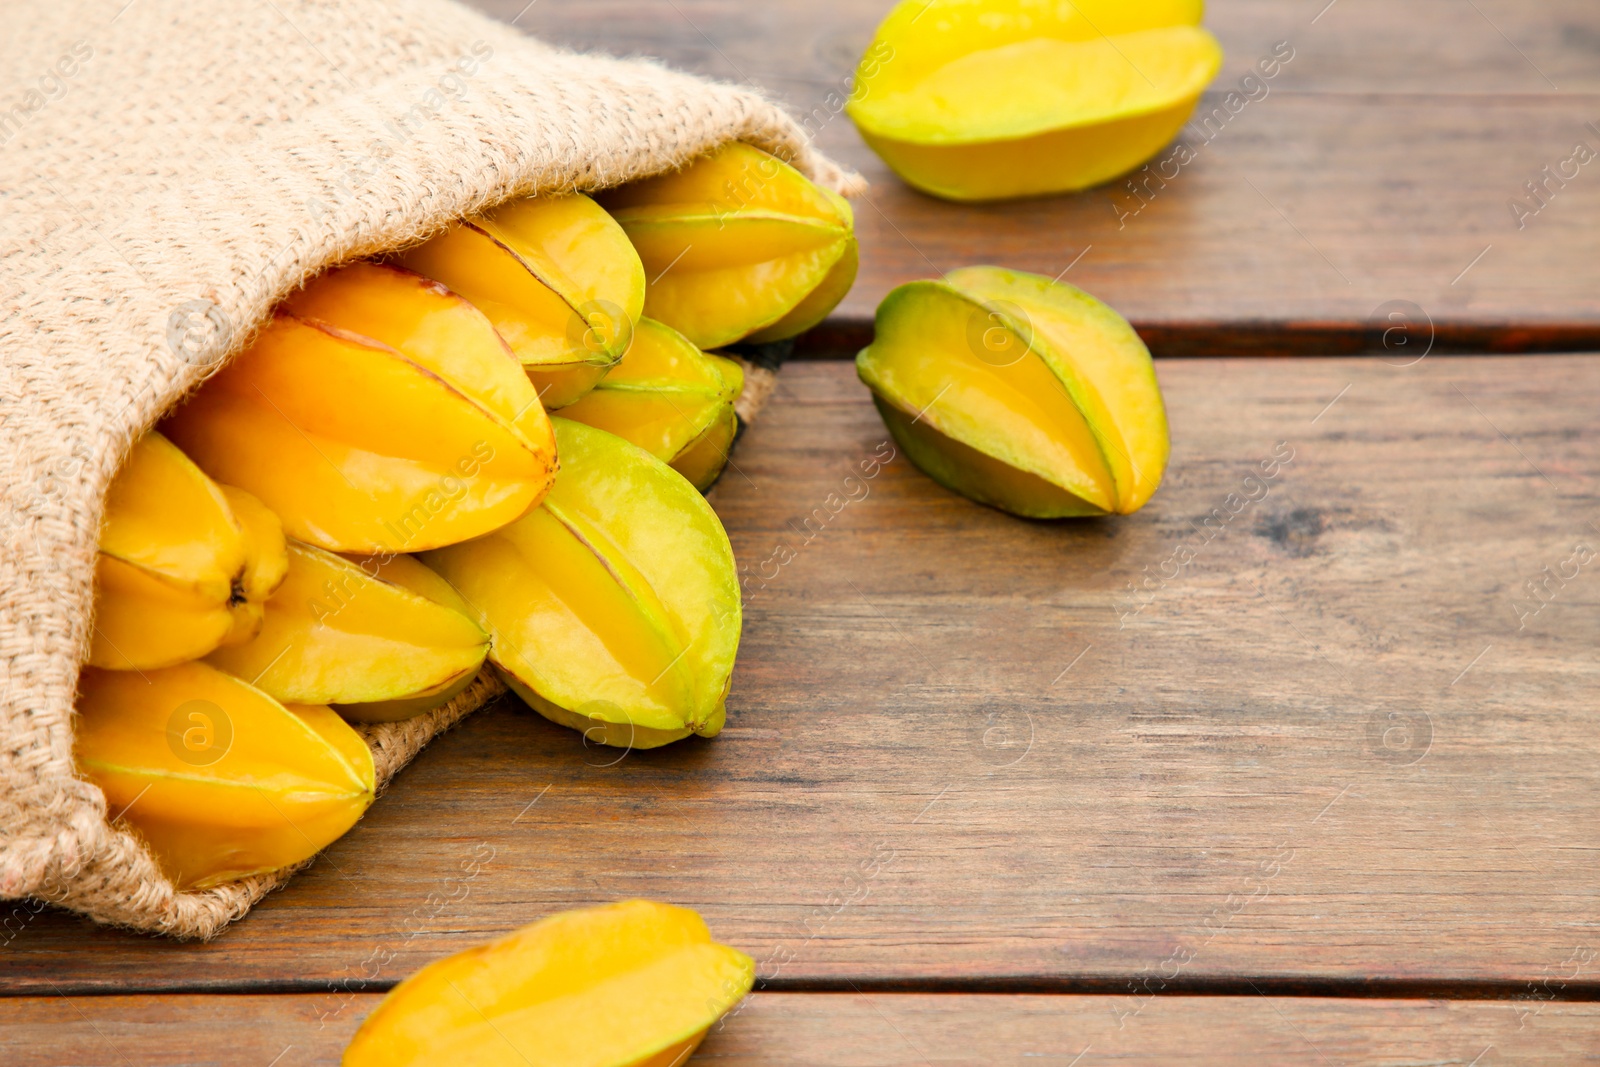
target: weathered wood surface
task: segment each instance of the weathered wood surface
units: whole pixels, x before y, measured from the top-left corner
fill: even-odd
[[[1599,577],[1594,420],[1600,388],[1592,356],[1430,358],[1405,369],[1369,359],[1169,361],[1158,366],[1171,412],[1174,454],[1166,484],[1142,513],[1112,522],[1026,523],[959,499],[895,459],[867,478],[887,436],[849,364],[793,363],[714,496],[748,577],[745,633],[723,737],[622,756],[508,703],[479,715],[426,751],[350,834],[217,942],[197,946],[129,936],[50,911],[12,926],[0,965],[3,992],[381,989],[428,961],[564,907],[642,895],[697,907],[725,940],[751,953],[771,988],[1033,990],[1360,990],[1511,995],[1559,978],[1570,996],[1600,994],[1600,744]]]
[[[1134,191],[1122,180],[1080,195],[989,206],[951,205],[911,192],[870,153],[839,108],[850,74],[889,1],[831,0],[755,4],[734,0],[475,0],[479,6],[549,40],[580,47],[660,56],[676,66],[762,87],[789,105],[827,149],[873,181],[856,212],[863,248],[860,280],[811,349],[855,350],[881,296],[896,284],[981,261],[1065,277],[1107,300],[1138,324],[1157,351],[1172,354],[1340,352],[1379,346],[1397,300],[1445,346],[1465,350],[1600,347],[1600,264],[1592,236],[1600,230],[1600,161],[1568,168],[1576,177],[1546,186],[1545,207],[1519,220],[1508,205],[1515,198],[1535,208],[1523,185],[1571,157],[1577,141],[1599,150],[1600,96],[1600,14],[1589,1],[1433,0],[1212,0],[1206,21],[1223,42],[1229,62],[1200,111],[1224,110],[1205,136],[1185,135],[1197,158]],[[1241,77],[1284,40],[1294,55],[1275,78],[1229,100]]]
[[[762,86],[803,114],[823,146],[873,181],[856,212],[864,249],[861,282],[804,350],[844,355],[864,342],[873,309],[890,286],[975,261],[1059,273],[1128,313],[1158,352],[1189,355],[1339,353],[1391,345],[1387,361],[1164,363],[1176,448],[1168,483],[1144,513],[1116,522],[1020,523],[948,495],[896,458],[864,478],[886,435],[845,365],[794,365],[715,496],[748,574],[746,636],[724,737],[616,759],[506,701],[438,741],[350,836],[216,943],[186,946],[96,928],[71,916],[8,903],[0,934],[0,1047],[6,1064],[331,1064],[380,991],[428,961],[564,907],[639,895],[696,906],[722,938],[753,954],[768,991],[751,999],[695,1061],[737,1064],[1576,1064],[1600,1060],[1600,848],[1596,548],[1600,544],[1593,357],[1447,360],[1440,351],[1600,346],[1600,163],[1585,166],[1519,227],[1509,203],[1582,140],[1599,149],[1600,16],[1589,1],[1212,0],[1207,20],[1230,56],[1207,113],[1281,40],[1295,57],[1169,180],[1034,202],[962,208],[909,192],[865,148],[837,106],[856,58],[888,3],[850,0],[478,0],[481,7],[557,43],[661,56],[676,66]],[[1260,992],[1512,998],[1438,1001],[1261,996]],[[1282,441],[1294,454],[1272,480],[1246,482]],[[975,995],[971,990],[1088,991],[1104,995]]]
[[[693,1063],[729,1067],[925,1067],[934,1063],[978,1067],[1190,1065],[1197,1067],[1279,1067],[1284,1064],[1360,1064],[1366,1067],[1549,1065],[1563,1067],[1600,1063],[1600,1004],[1527,1001],[1487,1002],[1239,997],[1162,997],[1135,1013],[1116,997],[848,994],[757,994],[708,1037]],[[65,1063],[114,1067],[206,1067],[241,1064],[276,1067],[336,1067],[344,1045],[379,997],[363,995],[344,1016],[323,1022],[313,996],[52,997],[0,999],[0,1023],[8,1067],[58,1067]]]

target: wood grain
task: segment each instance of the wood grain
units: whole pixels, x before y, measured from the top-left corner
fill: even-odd
[[[799,354],[844,357],[868,341],[873,308],[891,286],[978,261],[1064,276],[1127,313],[1157,353],[1184,356],[1385,353],[1384,360],[1163,363],[1176,446],[1166,485],[1145,512],[1119,522],[1022,523],[948,495],[896,458],[864,478],[887,437],[847,366],[794,364],[714,497],[746,571],[747,620],[729,727],[719,739],[617,758],[506,700],[440,740],[314,868],[215,943],[191,946],[119,933],[28,902],[0,906],[0,1044],[6,1064],[332,1064],[381,991],[420,965],[563,907],[644,895],[700,908],[719,936],[756,956],[764,987],[708,1042],[695,1062],[762,1065],[1061,1064],[1571,1064],[1600,1062],[1600,828],[1596,564],[1551,579],[1600,542],[1592,357],[1450,360],[1440,353],[1600,349],[1600,170],[1588,165],[1520,226],[1509,203],[1580,140],[1599,148],[1600,20],[1591,1],[1212,0],[1207,17],[1229,60],[1201,109],[1210,113],[1279,40],[1295,51],[1268,93],[1230,117],[1174,179],[1025,203],[960,208],[908,191],[865,148],[836,102],[887,1],[478,0],[478,6],[555,42],[645,55],[774,93],[873,186],[856,207],[864,254],[858,286]],[[1270,481],[1245,481],[1282,441],[1294,456]]]
[[[1280,39],[1316,45],[1292,64],[1294,90],[1319,93],[1506,94],[1600,93],[1600,70],[1592,63],[1600,48],[1592,8],[1582,0],[1544,0],[1536,5],[1509,0],[1474,0],[1476,11],[1449,0],[1416,0],[1400,6],[1369,0],[1306,3],[1295,0],[1209,0],[1203,24],[1219,38],[1227,57],[1219,82],[1235,81]],[[773,86],[838,84],[853,71],[879,23],[896,0],[784,0],[756,5],[733,0],[544,0],[528,7],[520,0],[473,0],[473,6],[548,40],[582,49],[657,56],[676,66],[729,81],[754,81]]]
[[[873,189],[856,204],[863,253],[860,279],[829,325],[803,346],[813,355],[851,354],[862,345],[877,302],[896,284],[984,261],[1064,278],[1102,297],[1134,321],[1159,355],[1334,353],[1381,350],[1392,301],[1408,302],[1441,351],[1575,350],[1600,347],[1600,265],[1591,237],[1600,227],[1600,161],[1580,168],[1535,217],[1518,220],[1508,205],[1545,166],[1561,163],[1580,139],[1599,152],[1600,85],[1600,13],[1585,0],[1522,4],[1509,0],[1423,0],[1399,5],[1373,0],[1214,0],[1206,16],[1230,57],[1200,112],[1220,107],[1255,62],[1287,40],[1295,55],[1259,97],[1202,138],[1187,137],[1198,158],[1134,190],[1124,180],[1075,196],[983,206],[948,204],[909,190],[877,161],[839,110],[840,93],[888,4],[852,0],[751,4],[725,0],[540,0],[480,0],[484,8],[556,43],[659,56],[680,67],[762,87],[802,115],[821,146],[868,176]]]
[[[346,839],[215,943],[194,946],[129,936],[48,911],[11,929],[0,980],[4,992],[322,990],[332,1011],[346,990],[382,989],[424,962],[565,907],[643,895],[701,909],[720,937],[754,955],[769,988],[1032,990],[1401,990],[1511,995],[1542,987],[1578,997],[1600,993],[1600,792],[1595,791],[1600,579],[1593,560],[1533,601],[1524,585],[1600,542],[1593,418],[1600,396],[1591,356],[1437,359],[1402,368],[1374,360],[1180,360],[1159,364],[1176,445],[1166,482],[1146,510],[1120,521],[1025,523],[952,496],[897,459],[862,477],[887,435],[847,364],[792,363],[714,496],[747,577],[744,639],[723,737],[624,755],[599,749],[511,703],[481,713],[428,749]],[[1248,480],[1273,453],[1293,456],[1270,480]]]
[[[1600,1062],[1600,1004],[1232,997],[1161,997],[1135,1008],[1115,997],[852,994],[759,994],[750,998],[708,1038],[691,1063],[732,1067],[926,1067],[930,1064],[1033,1067],[1045,1062],[1084,1067],[1187,1064],[1197,1067],[1272,1067],[1287,1063],[1412,1067],[1417,1064],[1498,1067],[1508,1064],[1572,1066]],[[208,1067],[219,1064],[333,1067],[358,1023],[380,998],[364,995],[345,1017],[320,1025],[315,997],[287,996],[53,997],[0,999],[0,1023],[10,1067],[57,1067],[64,1063],[126,1067]]]

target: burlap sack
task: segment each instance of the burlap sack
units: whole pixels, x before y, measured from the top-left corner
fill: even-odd
[[[757,93],[676,74],[649,63],[563,53],[444,0],[92,0],[8,5],[0,40],[0,432],[0,673],[0,897],[49,899],[101,921],[186,937],[210,937],[289,876],[288,870],[203,892],[177,893],[135,838],[111,825],[102,792],[73,774],[73,695],[91,627],[92,577],[104,491],[133,440],[244,344],[273,304],[322,267],[413,242],[458,217],[515,195],[602,188],[679,165],[727,140],[743,140],[780,154],[816,179],[842,191],[855,180],[811,151],[799,126]],[[383,784],[434,736],[499,691],[487,676],[449,707],[414,721],[366,730]]]

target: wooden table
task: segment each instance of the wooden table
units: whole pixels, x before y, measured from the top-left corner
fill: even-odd
[[[1590,354],[1446,355],[1600,347],[1600,163],[1584,169],[1519,230],[1506,202],[1600,123],[1600,14],[1585,0],[1519,5],[1510,0],[1215,0],[1209,18],[1231,57],[1211,103],[1278,39],[1296,50],[1284,73],[1134,216],[1125,186],[1023,205],[955,208],[898,186],[827,104],[870,34],[880,3],[539,0],[518,24],[555,41],[649,54],[720,77],[755,79],[802,113],[820,107],[819,141],[874,182],[859,208],[863,277],[836,316],[808,341],[712,498],[752,579],[728,728],[719,739],[619,757],[504,701],[437,741],[326,856],[213,944],[177,944],[108,931],[55,911],[14,913],[0,960],[0,1062],[20,1064],[329,1064],[384,990],[425,962],[561,908],[642,895],[699,908],[719,937],[756,957],[761,985],[696,1060],[734,1064],[1475,1064],[1600,1062],[1600,561],[1573,564],[1600,549],[1599,374]],[[888,437],[846,361],[888,287],[972,261],[1059,272],[1128,313],[1166,359],[1159,362],[1175,443],[1166,483],[1146,510],[1115,522],[1025,523],[951,496],[895,457],[871,480],[845,481]],[[1285,460],[1262,496],[1242,479],[1274,453]],[[1411,316],[1404,347],[1373,325],[1398,306]],[[484,5],[510,20],[522,0]]]

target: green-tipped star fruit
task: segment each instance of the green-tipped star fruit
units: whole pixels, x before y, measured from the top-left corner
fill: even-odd
[[[731,143],[678,171],[623,186],[600,196],[640,253],[648,280],[643,313],[674,328],[703,350],[742,340],[764,342],[793,337],[821,321],[847,293],[855,277],[857,260],[852,211],[842,197],[817,185],[778,158],[744,143]]]
[[[419,714],[448,701],[472,681],[488,652],[488,636],[467,616],[392,580],[371,560],[356,562],[300,542],[290,542],[288,576],[267,604],[260,632],[248,642],[214,651],[206,661],[248,681],[276,699],[291,704],[331,704],[348,719],[367,722],[392,721]],[[422,570],[421,565],[406,557],[394,557]],[[404,563],[387,568],[390,576]]]
[[[513,690],[548,719],[584,732],[587,741],[648,749],[694,734],[710,737],[720,731],[740,632],[740,595],[731,548],[722,525],[703,497],[680,475],[642,449],[610,433],[561,418],[555,419],[562,469],[544,503],[508,526],[472,541],[425,553],[420,559],[453,586],[491,637],[491,659]]]
[[[1081,290],[1039,276],[992,267],[970,267],[951,272],[943,280],[911,282],[890,292],[877,311],[874,342],[857,356],[857,367],[894,437],[915,464],[946,488],[1026,518],[1055,518],[1133,512],[1145,504],[1161,481],[1169,451],[1165,409],[1148,350],[1129,324],[1112,309]]]
[[[733,360],[701,351],[680,334],[661,323],[641,318],[626,358],[589,394],[563,411],[561,416],[613,433],[646,450],[680,472],[703,493],[721,475],[738,428],[733,405],[743,387],[743,368]]]

